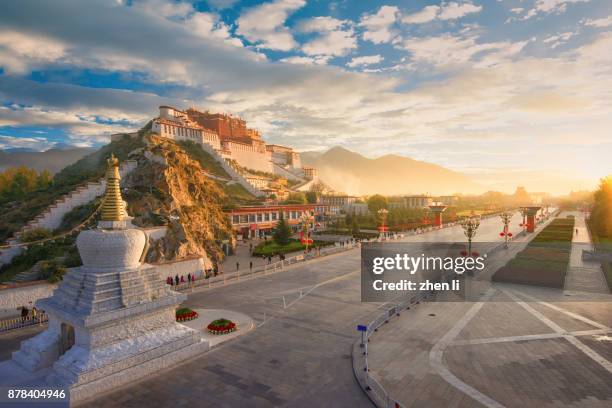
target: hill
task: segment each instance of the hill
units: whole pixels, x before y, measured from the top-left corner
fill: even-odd
[[[26,166],[34,169],[38,171],[47,170],[52,174],[56,173],[65,167],[74,163],[85,156],[93,152],[96,149],[86,148],[71,148],[61,149],[55,148],[42,152],[30,151],[26,151],[19,149],[0,150],[0,172],[9,167],[13,167]]]
[[[435,194],[471,193],[482,191],[482,187],[463,174],[450,170],[438,165],[416,160],[402,156],[390,154],[374,159],[370,159],[341,147],[335,147],[323,153],[317,152],[305,152],[301,154],[302,163],[318,168],[319,177],[334,189],[351,194],[366,195],[377,193],[387,195],[428,193]]]

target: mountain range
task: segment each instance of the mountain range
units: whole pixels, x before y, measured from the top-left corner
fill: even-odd
[[[334,147],[324,152],[305,152],[301,153],[302,164],[317,168],[320,179],[335,190],[357,195],[366,195],[378,193],[385,195],[416,194],[427,193],[438,195],[461,193],[475,193],[483,191],[483,187],[476,183],[466,176],[438,165],[412,159],[407,157],[391,154],[371,159],[341,147]]]
[[[74,163],[85,156],[95,151],[95,149],[88,148],[69,147],[65,148],[54,148],[43,152],[24,150],[26,149],[14,149],[0,150],[0,172],[9,167],[13,167],[26,166],[39,171],[46,170],[53,174],[67,166]]]

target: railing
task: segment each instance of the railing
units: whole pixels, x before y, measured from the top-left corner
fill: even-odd
[[[404,301],[395,303],[390,307],[386,309],[367,325],[367,330],[362,334],[362,338],[356,342],[353,348],[353,368],[355,376],[361,386],[375,405],[380,408],[403,408],[404,406],[398,401],[392,398],[380,383],[373,377],[369,374],[368,355],[368,344],[370,340],[370,336],[377,331],[379,327],[389,322],[393,317],[400,316],[401,311],[409,309],[411,305],[416,304],[428,297],[431,292],[421,292]]]
[[[41,312],[35,317],[30,315],[26,317],[17,317],[0,321],[0,332],[5,332],[10,330],[22,328],[38,324],[42,324],[48,321],[48,317],[46,313]]]

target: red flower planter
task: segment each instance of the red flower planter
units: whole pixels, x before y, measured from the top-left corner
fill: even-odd
[[[179,322],[187,321],[196,319],[198,317],[198,313],[196,311],[192,311],[190,312],[179,314],[176,315],[176,321]]]
[[[220,319],[214,321],[207,326],[208,331],[212,334],[219,335],[228,334],[232,332],[237,330],[237,325],[233,322],[224,319]]]

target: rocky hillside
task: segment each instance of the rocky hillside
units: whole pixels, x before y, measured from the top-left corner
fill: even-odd
[[[138,166],[123,181],[123,198],[128,204],[128,211],[135,225],[142,227],[167,226],[167,235],[150,246],[145,261],[154,262],[179,259],[191,255],[205,255],[213,261],[223,259],[222,244],[232,240],[230,223],[223,211],[225,207],[256,199],[243,190],[234,195],[235,185],[228,185],[209,176],[214,170],[215,163],[200,147],[184,146],[173,141],[160,138],[144,129],[135,137],[126,136],[123,140],[113,142],[60,171],[54,178],[54,184],[46,190],[35,192],[22,201],[4,204],[12,215],[0,224],[2,234],[7,237],[48,206],[58,194],[71,190],[83,182],[98,179],[104,172],[106,159],[112,152],[122,160],[137,160]],[[0,281],[7,281],[19,273],[29,270],[41,261],[50,262],[56,270],[77,266],[80,262],[74,243],[74,235],[67,238],[33,246],[0,269]],[[88,219],[98,204],[90,203],[76,208],[64,215],[61,226],[55,231],[40,231],[44,237],[68,231]]]
[[[128,204],[128,212],[134,217],[133,224],[145,227],[160,225],[167,225],[168,229],[167,235],[150,248],[146,261],[172,260],[190,255],[207,255],[213,259],[221,259],[220,241],[231,239],[231,228],[229,222],[222,209],[229,199],[220,186],[206,176],[199,162],[193,159],[175,142],[148,134],[145,138],[146,146],[131,154],[129,158],[138,160],[139,165],[125,180],[126,189],[124,197]]]

